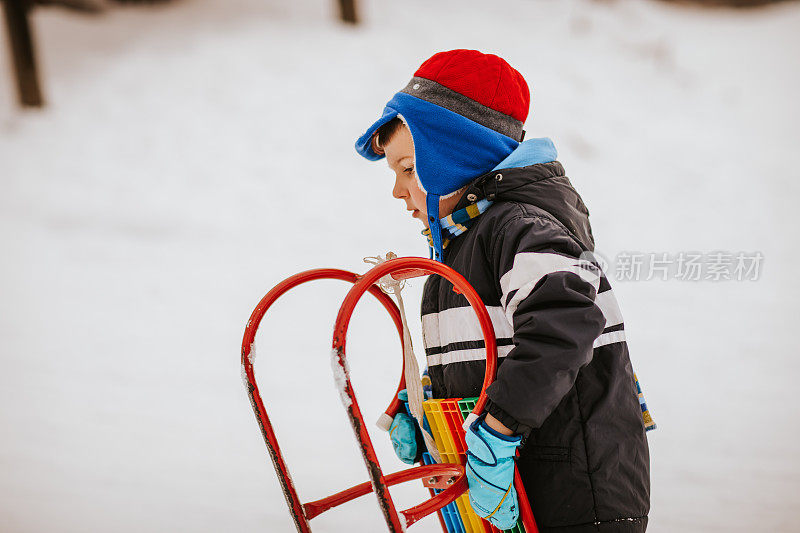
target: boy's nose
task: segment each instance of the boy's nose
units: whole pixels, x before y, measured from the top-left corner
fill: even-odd
[[[407,189],[402,184],[399,176],[396,176],[394,186],[392,190],[392,194],[394,198],[401,199],[408,195]]]

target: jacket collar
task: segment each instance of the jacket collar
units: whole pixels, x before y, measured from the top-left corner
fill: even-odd
[[[451,239],[466,232],[474,222],[476,218],[492,205],[496,195],[487,194],[481,186],[480,194],[469,191],[480,183],[489,183],[492,176],[498,184],[502,179],[498,180],[496,176],[502,176],[499,171],[516,167],[521,165],[530,166],[555,161],[557,154],[555,147],[549,138],[539,138],[527,140],[522,143],[490,171],[473,181],[473,185],[461,197],[452,214],[439,219],[439,225],[441,229],[442,248],[446,247]],[[421,232],[427,239],[430,247],[434,247],[434,240],[430,229],[426,229]]]
[[[555,160],[555,148],[550,140],[545,138],[526,141],[516,150],[493,169],[474,180],[467,188],[456,205],[455,210],[461,209],[481,199],[485,199],[492,202],[509,201],[536,206],[548,213],[565,227],[576,241],[587,250],[594,250],[594,241],[588,217],[589,213],[578,192],[574,189],[560,162]]]

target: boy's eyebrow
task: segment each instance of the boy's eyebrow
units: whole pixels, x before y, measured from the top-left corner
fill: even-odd
[[[390,160],[390,165],[394,166],[395,165],[399,163],[405,159],[414,159],[409,155],[404,155],[406,156],[401,156],[395,159],[394,158]]]

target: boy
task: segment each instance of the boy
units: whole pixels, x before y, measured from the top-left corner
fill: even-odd
[[[487,411],[467,430],[469,497],[475,511],[501,529],[512,527],[518,517],[517,496],[512,483],[515,451],[521,445],[518,467],[541,533],[645,532],[649,507],[649,452],[620,312],[608,281],[591,256],[594,245],[587,209],[565,175],[550,139],[523,140],[530,99],[526,80],[500,57],[471,50],[455,50],[436,54],[423,63],[407,86],[387,103],[383,114],[356,143],[357,152],[371,161],[385,157],[396,178],[392,194],[423,222],[433,258],[454,268],[472,284],[488,308],[497,337],[500,362],[496,381],[488,389]],[[454,293],[451,283],[432,275],[425,284],[422,303],[423,336],[434,398],[470,397],[479,395],[485,367],[484,344],[478,323],[464,296]],[[404,438],[396,426],[391,439]]]

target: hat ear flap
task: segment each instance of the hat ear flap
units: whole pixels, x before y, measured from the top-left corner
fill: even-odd
[[[436,261],[443,262],[442,256],[443,252],[441,227],[439,223],[439,195],[428,193],[426,197],[426,205],[430,232],[433,243],[433,257]]]

